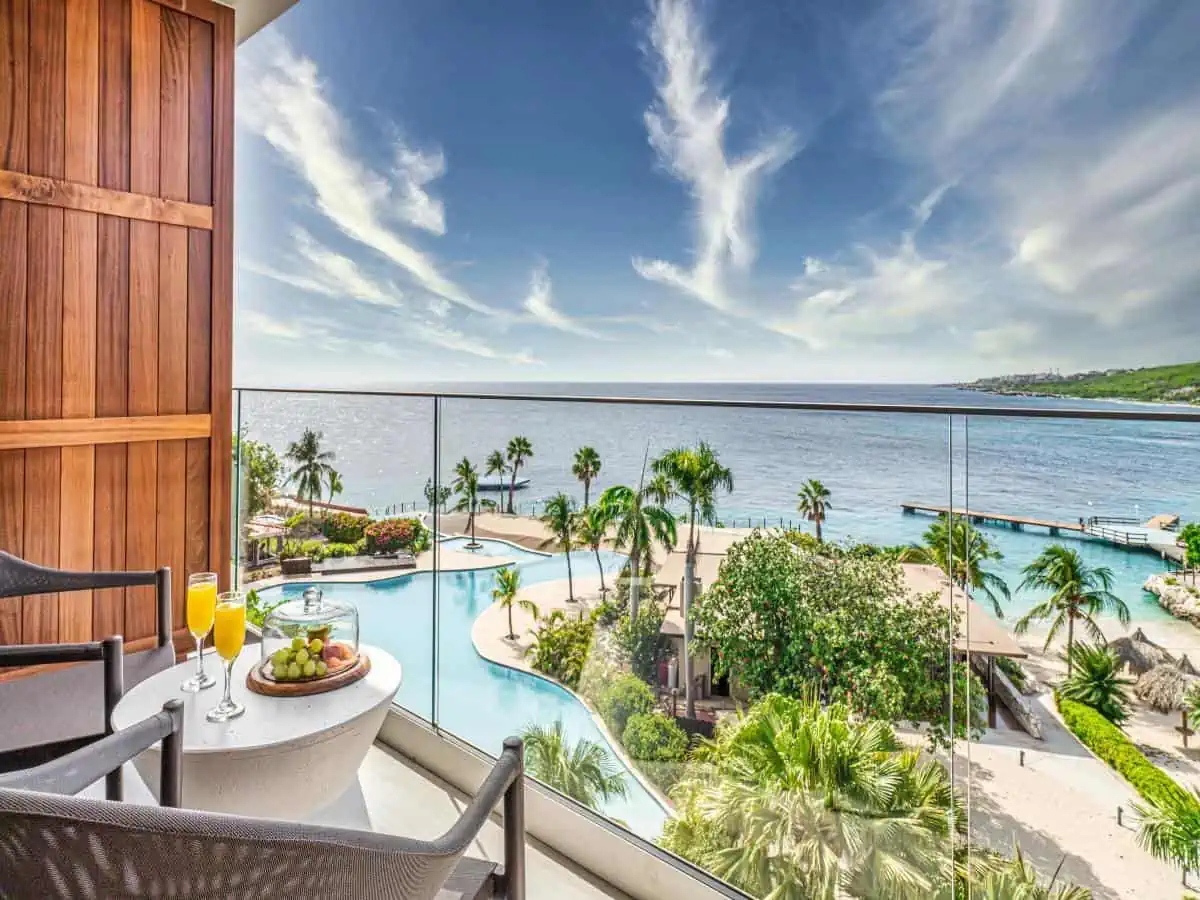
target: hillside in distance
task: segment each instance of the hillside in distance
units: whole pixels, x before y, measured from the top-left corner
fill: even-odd
[[[968,389],[1000,394],[1034,395],[1096,399],[1117,399],[1200,404],[1200,362],[1133,369],[1114,369],[1065,375],[1058,373],[1038,373],[987,378],[956,386]]]

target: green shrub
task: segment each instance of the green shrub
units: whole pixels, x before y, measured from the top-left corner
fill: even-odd
[[[1173,576],[1166,576],[1164,579],[1165,584],[1172,586],[1178,585],[1178,580]]]
[[[418,553],[427,548],[429,544],[429,530],[416,518],[390,518],[369,523],[364,530],[367,553],[389,553],[403,550]]]
[[[1056,703],[1066,725],[1085,745],[1126,779],[1144,799],[1153,803],[1170,800],[1186,802],[1190,796],[1179,784],[1150,762],[1122,731],[1092,708],[1057,695]]]
[[[294,528],[306,520],[306,513],[302,511],[298,511],[287,518],[284,523],[284,527],[290,530]]]
[[[302,540],[289,539],[284,542],[281,553],[282,558],[310,557],[314,561],[320,561],[326,557],[325,543],[316,539]]]
[[[357,556],[362,552],[363,542],[360,541],[351,543],[345,542],[330,542],[324,545],[323,552],[325,558],[340,558]]]
[[[615,627],[615,636],[619,647],[627,654],[632,671],[643,680],[651,683],[656,682],[658,665],[668,646],[668,640],[660,633],[665,616],[665,608],[649,599],[641,604],[636,621],[631,621],[628,615],[622,616]]]
[[[615,735],[620,736],[624,734],[629,720],[633,715],[651,713],[655,707],[655,696],[647,684],[634,674],[624,674],[611,682],[598,699],[598,710]]]
[[[365,529],[371,520],[364,517],[344,512],[336,512],[327,517],[322,524],[323,533],[330,542],[352,544],[364,538]]]
[[[637,713],[629,717],[622,739],[625,748],[634,759],[655,762],[679,762],[686,757],[688,745],[688,735],[677,723],[659,711],[645,713]]]
[[[554,610],[550,614],[539,620],[534,632],[535,642],[529,651],[532,668],[555,679],[573,689],[577,688],[590,650],[594,627],[591,619],[569,619],[563,610]]]
[[[1024,691],[1028,682],[1028,678],[1027,674],[1021,665],[1015,660],[1009,657],[1000,656],[995,658],[997,666],[1009,679],[1019,691]]]

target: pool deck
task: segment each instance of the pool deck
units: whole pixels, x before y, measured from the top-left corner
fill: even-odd
[[[433,571],[433,554],[430,549],[416,556],[416,567],[397,568],[343,573],[326,573],[314,572],[310,574],[289,576],[278,576],[249,583],[244,586],[248,589],[262,589],[290,583],[362,583],[388,580],[408,574]],[[484,556],[466,551],[442,549],[439,555],[439,568],[443,571],[462,571],[494,568],[518,562],[516,553],[512,557],[500,556]]]

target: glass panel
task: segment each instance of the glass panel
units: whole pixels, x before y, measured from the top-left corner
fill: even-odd
[[[952,852],[950,621],[938,567],[900,561],[902,546],[923,544],[933,518],[904,512],[903,503],[948,505],[951,487],[947,416],[844,414],[672,405],[448,398],[442,401],[439,469],[451,511],[444,517],[438,620],[438,726],[491,753],[508,733],[526,736],[531,774],[569,796],[759,897],[781,882],[813,894],[838,881],[856,896],[890,896],[889,879],[907,878],[925,894],[949,896]],[[621,523],[663,523],[674,522],[674,551],[653,539],[636,592],[638,612],[632,623],[631,542]],[[690,602],[692,692],[686,689],[684,592],[689,568],[698,582]],[[808,481],[822,539],[797,496]],[[799,752],[803,735],[823,733],[816,757]],[[835,760],[846,753],[861,763],[855,781]],[[779,766],[765,764],[772,718]],[[938,553],[910,551],[906,558],[938,561]],[[907,747],[935,749],[934,755],[905,755]]]
[[[242,391],[240,405],[241,464],[235,499],[239,506],[237,552],[240,585],[257,593],[251,604],[251,619],[285,599],[295,598],[315,583],[328,599],[352,602],[359,610],[361,643],[377,646],[397,657],[403,668],[403,680],[396,702],[427,721],[433,719],[433,588],[431,535],[424,487],[433,480],[433,401],[428,398],[283,392]]]
[[[1080,885],[1100,896],[1173,896],[1179,892],[1179,865],[1196,844],[1179,834],[1164,845],[1168,862],[1156,860],[1138,843],[1147,824],[1130,806],[1196,783],[1200,774],[1193,749],[1186,749],[1184,699],[1193,680],[1189,663],[1200,655],[1200,634],[1186,610],[1200,608],[1180,543],[1186,523],[1200,520],[1200,490],[1194,478],[1200,458],[1196,424],[1161,421],[973,416],[965,426],[969,440],[963,489],[979,539],[976,549],[976,614],[1015,637],[1022,659],[977,656],[976,667],[995,684],[994,722],[980,741],[959,747],[970,805],[971,871],[977,885],[989,867],[1005,866],[1011,892],[1020,879],[1009,861],[1017,848],[1040,872],[1043,885],[1062,860],[1059,882]],[[1153,416],[1163,409],[1071,400],[1071,407]],[[1003,580],[1012,593],[996,610],[986,597],[989,574]],[[987,398],[1018,413],[1027,405],[1067,407],[1062,401]],[[1200,808],[1181,791],[1182,817],[1200,821]],[[1145,586],[1174,599],[1175,615]],[[1115,770],[1084,746],[1117,763]],[[1067,642],[1077,647],[1069,667]]]

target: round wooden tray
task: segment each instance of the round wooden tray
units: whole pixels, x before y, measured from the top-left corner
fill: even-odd
[[[370,659],[366,654],[360,652],[356,662],[322,678],[315,678],[298,681],[276,681],[268,670],[270,663],[268,659],[252,667],[247,674],[246,682],[248,689],[256,693],[267,696],[288,697],[309,696],[334,690],[355,682],[365,676],[370,671]]]

